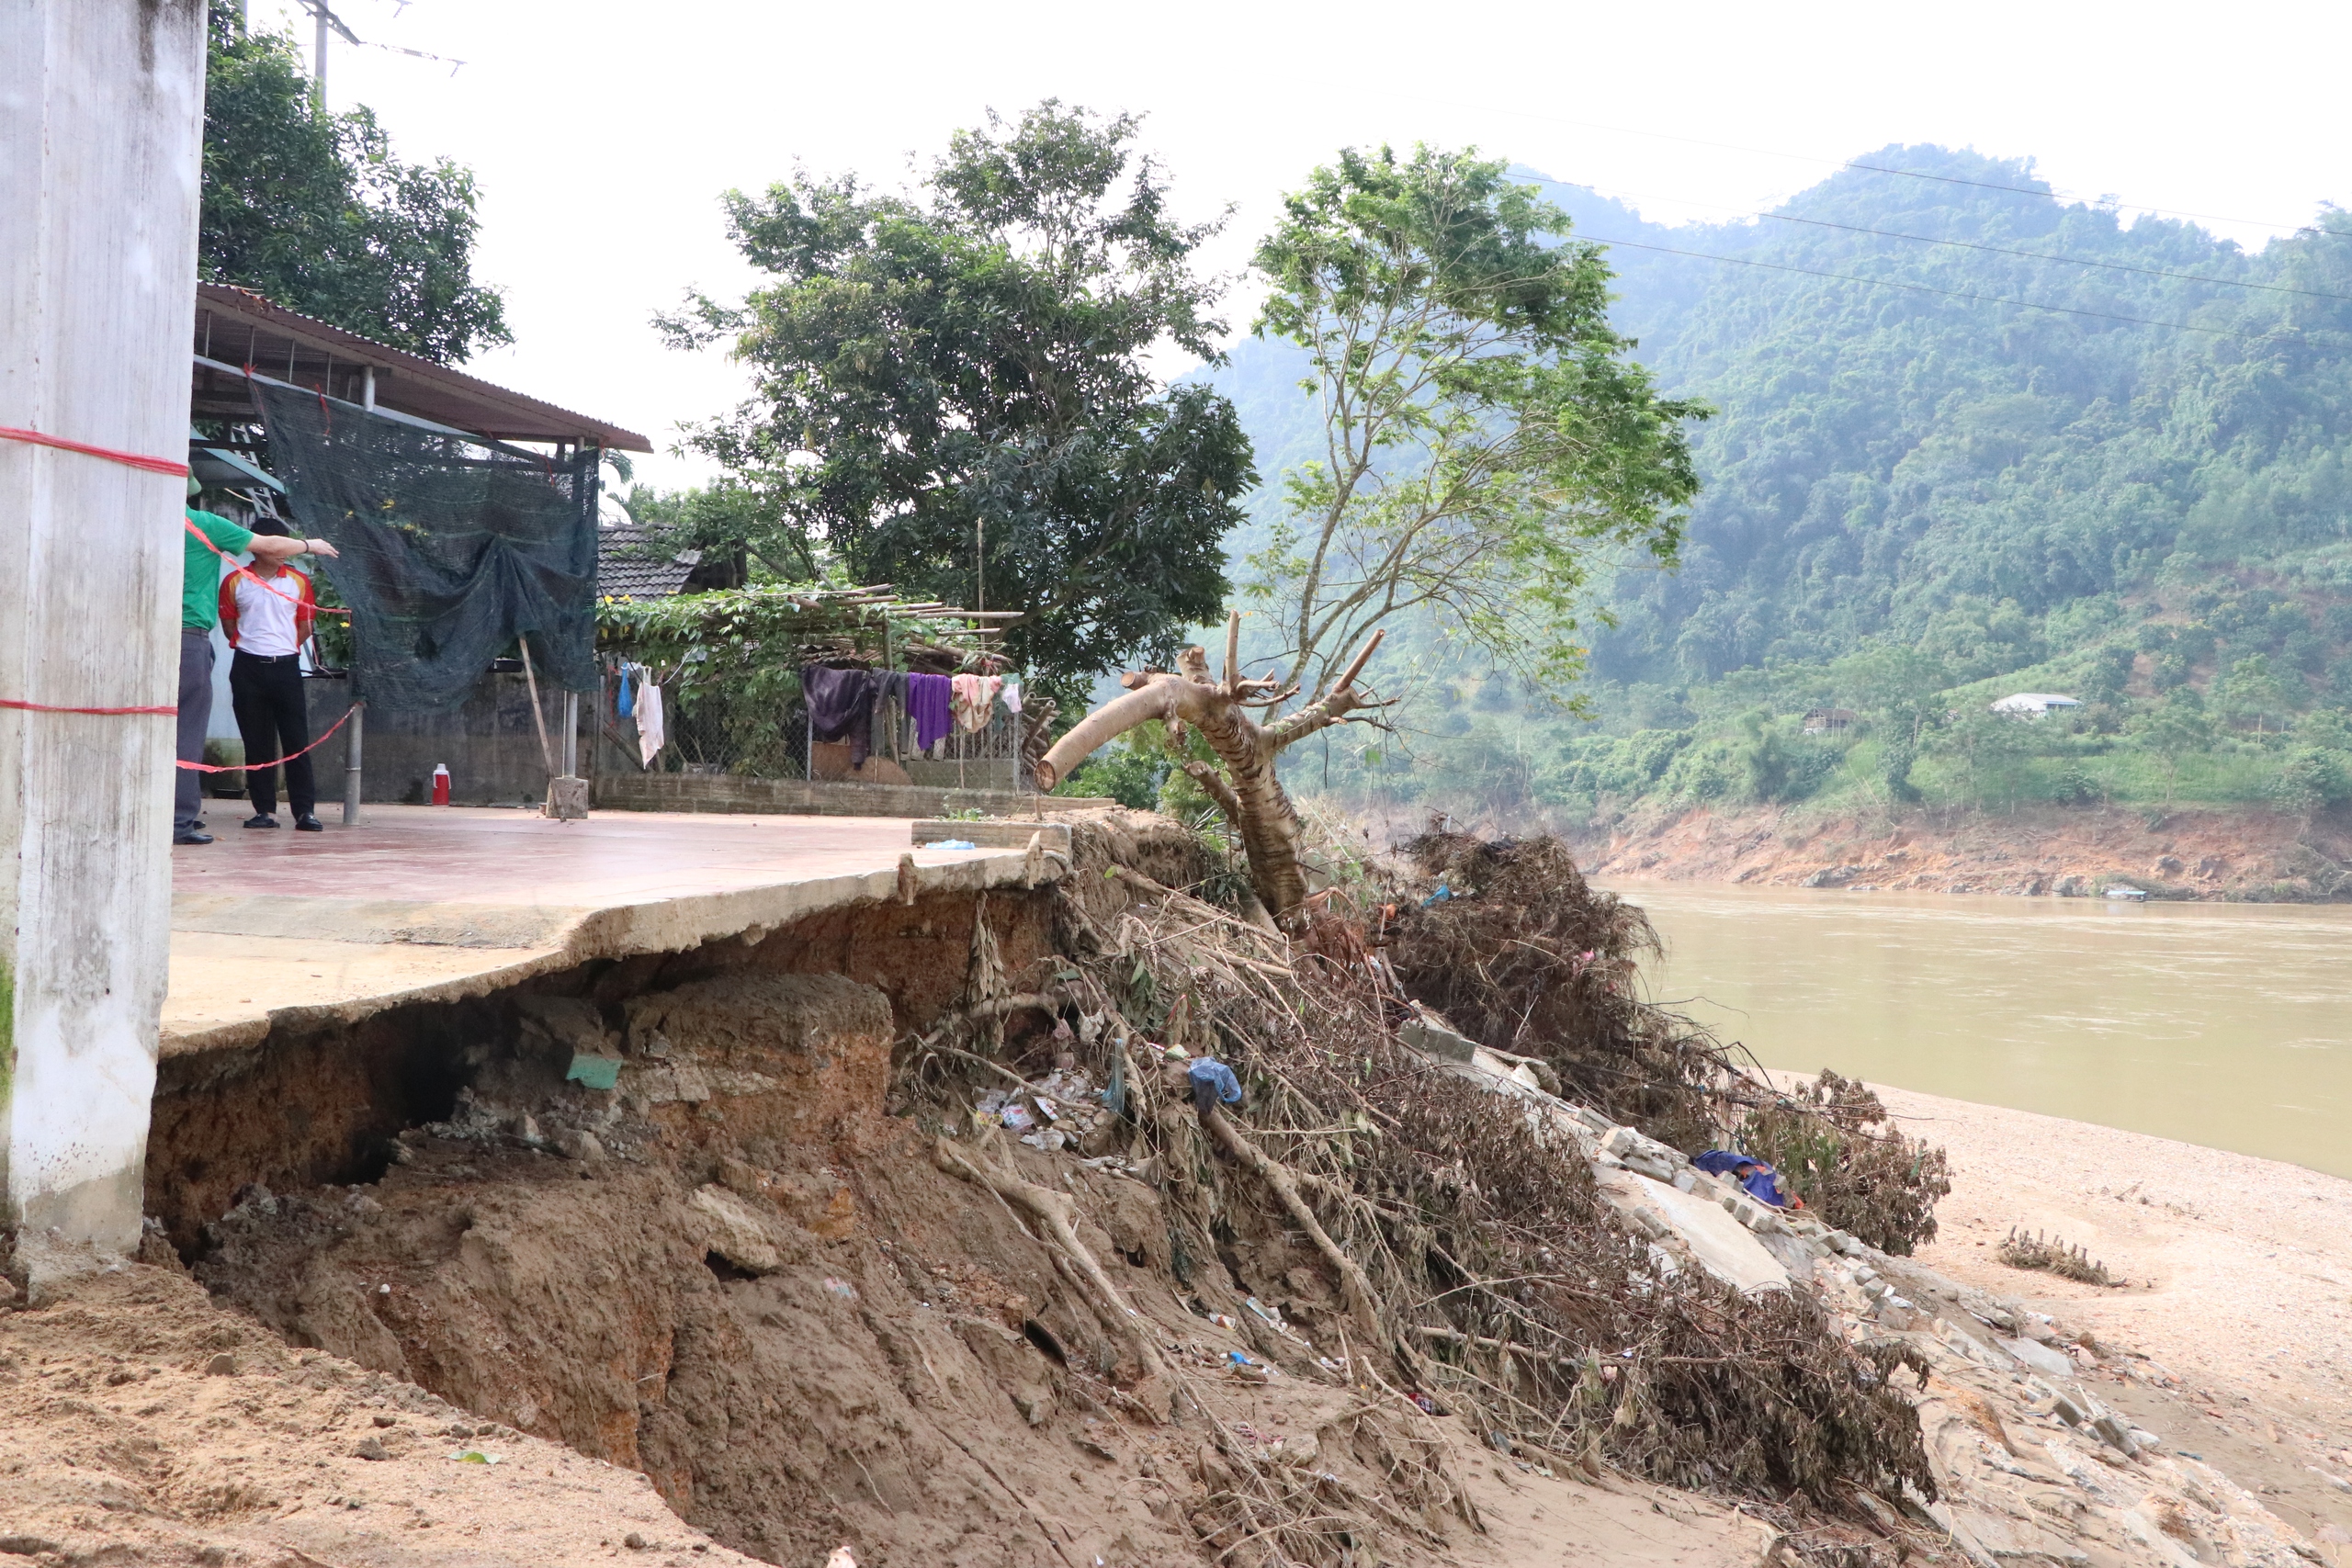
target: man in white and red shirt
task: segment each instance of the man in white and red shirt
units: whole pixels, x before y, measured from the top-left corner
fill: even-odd
[[[232,706],[243,741],[245,775],[254,815],[243,824],[247,829],[277,828],[276,774],[282,756],[288,798],[299,831],[323,831],[315,813],[316,793],[311,759],[304,752],[311,743],[299,652],[312,634],[316,599],[311,580],[304,572],[256,556],[251,565],[226,577],[220,588],[220,623],[234,652],[231,671]],[[264,518],[253,526],[255,534],[284,536],[289,532],[282,522]]]

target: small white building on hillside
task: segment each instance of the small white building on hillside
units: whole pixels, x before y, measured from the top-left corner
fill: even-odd
[[[2021,693],[2004,697],[1990,704],[1991,712],[2009,716],[2039,719],[2054,711],[2075,708],[2082,705],[2080,700],[2070,695],[2031,693]]]

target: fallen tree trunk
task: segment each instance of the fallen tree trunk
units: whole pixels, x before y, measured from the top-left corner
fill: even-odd
[[[1133,689],[1087,716],[1047,751],[1036,769],[1038,787],[1050,792],[1080,761],[1104,744],[1150,720],[1196,728],[1220,759],[1223,775],[1197,761],[1185,765],[1224,812],[1242,840],[1253,890],[1280,926],[1296,929],[1308,891],[1300,856],[1301,830],[1296,813],[1276,773],[1281,750],[1367,706],[1354,682],[1385,635],[1375,630],[1327,694],[1280,721],[1261,726],[1247,710],[1274,706],[1294,694],[1267,681],[1244,680],[1238,675],[1238,612],[1229,615],[1225,679],[1210,680],[1204,649],[1187,648],[1181,672],[1151,671],[1122,678]]]

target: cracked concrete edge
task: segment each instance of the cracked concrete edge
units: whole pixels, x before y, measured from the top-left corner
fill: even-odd
[[[163,1029],[158,1045],[163,1059],[256,1047],[276,1029],[353,1023],[398,1006],[468,999],[600,958],[683,951],[717,940],[759,941],[777,929],[820,914],[900,899],[900,866],[599,908],[514,910],[548,919],[548,945],[464,975],[327,1004],[286,1006],[261,1014],[185,1030]],[[1036,866],[1019,852],[999,852],[941,864],[913,866],[913,892],[920,894],[1023,890],[1059,880],[1065,871],[1051,856]],[[501,918],[501,910],[485,909],[485,920]],[[397,939],[371,945],[407,945]],[[432,906],[453,911],[464,906]]]

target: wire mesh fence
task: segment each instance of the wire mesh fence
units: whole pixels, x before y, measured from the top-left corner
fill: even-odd
[[[985,727],[974,731],[956,726],[927,750],[917,747],[913,727],[895,697],[876,704],[865,766],[854,772],[850,744],[813,739],[803,703],[762,701],[723,685],[679,682],[665,689],[665,745],[649,771],[773,779],[912,784],[925,787],[1012,792],[1035,787],[1023,759],[1023,718],[997,705]],[[634,721],[608,711],[613,736],[627,754],[637,755],[638,738]]]

